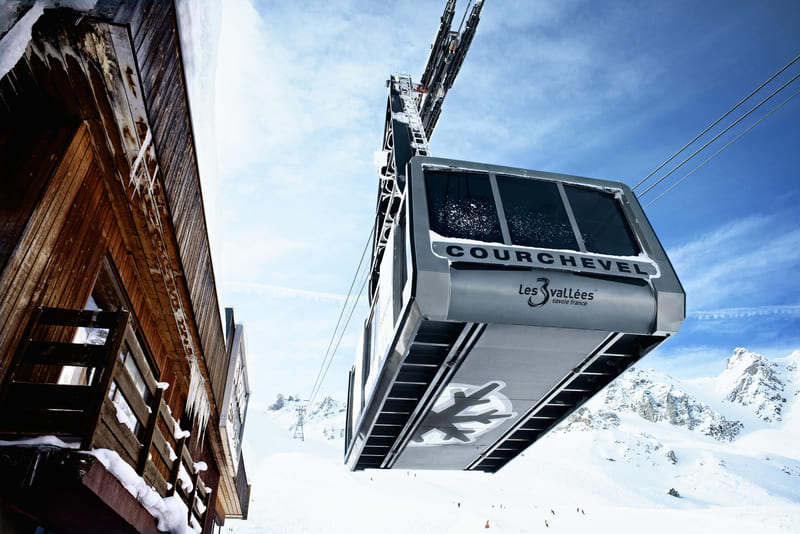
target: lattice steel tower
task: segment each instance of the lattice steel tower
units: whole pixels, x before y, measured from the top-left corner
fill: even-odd
[[[304,431],[303,426],[305,409],[301,407],[297,408],[298,418],[295,428],[293,436],[294,439],[299,439],[304,442]]]

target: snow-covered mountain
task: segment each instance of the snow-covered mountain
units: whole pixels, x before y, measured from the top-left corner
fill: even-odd
[[[634,414],[649,422],[655,423],[664,421],[674,426],[698,432],[722,441],[732,441],[738,437],[743,426],[740,421],[730,419],[713,409],[703,401],[681,390],[680,385],[668,375],[657,374],[653,369],[628,371],[616,381],[607,387],[598,400],[592,403],[593,409],[581,408],[560,427],[561,431],[569,432],[583,425],[593,429],[602,428],[614,428],[620,426],[620,418],[618,414]]]
[[[738,347],[732,357],[728,359],[726,369],[718,378],[719,386],[726,392],[725,401],[753,408],[754,414],[767,422],[779,422],[784,408],[788,402],[786,396],[797,397],[800,392],[798,385],[798,362],[797,353],[780,361],[770,361],[762,356],[749,352],[745,349]]]
[[[263,459],[250,477],[254,489],[250,520],[228,526],[231,532],[260,533],[303,532],[485,532],[486,522],[496,531],[531,532],[558,527],[562,532],[582,532],[589,528],[596,532],[710,532],[800,532],[800,351],[772,360],[744,349],[736,349],[719,376],[680,381],[651,369],[633,368],[622,376],[495,475],[475,473],[370,471],[351,473],[342,465],[345,404],[328,397],[310,407],[303,419],[304,441],[297,439],[298,408],[305,405],[295,396],[280,396],[258,415],[264,433],[276,433],[256,456]]]
[[[343,441],[346,412],[346,404],[327,396],[310,407],[296,395],[285,396],[282,394],[278,394],[276,401],[267,408],[267,412],[272,412],[271,417],[282,421],[291,422],[287,430],[299,439],[302,434],[303,440],[307,429],[312,437],[329,441],[338,439]],[[298,412],[302,409],[302,423]],[[302,429],[298,429],[298,424],[302,425]]]
[[[633,413],[650,422],[665,421],[675,426],[697,431],[721,441],[734,441],[744,430],[744,422],[736,419],[742,415],[742,410],[728,410],[726,405],[745,407],[750,414],[768,423],[782,422],[781,414],[790,406],[790,397],[797,397],[800,393],[798,374],[799,351],[783,359],[772,361],[760,355],[739,347],[727,361],[725,370],[717,377],[697,379],[684,385],[668,375],[649,369],[643,370],[631,369],[610,385],[590,403],[595,420],[621,413]],[[590,425],[603,424],[587,421],[586,408],[581,415],[575,414],[561,430],[567,430],[580,421]],[[605,424],[613,426],[618,417],[610,417]],[[712,408],[709,403],[716,404],[719,408]]]

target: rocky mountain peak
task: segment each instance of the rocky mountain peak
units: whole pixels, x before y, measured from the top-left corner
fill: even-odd
[[[329,418],[344,412],[346,408],[345,404],[338,401],[329,396],[326,396],[320,401],[307,409],[306,416],[308,418]]]
[[[294,411],[300,404],[301,400],[299,396],[294,395],[285,396],[279,393],[277,396],[276,401],[267,408],[270,411],[279,411],[288,408]]]
[[[739,434],[743,425],[738,421],[732,420],[715,411],[705,403],[680,390],[672,378],[667,375],[661,375],[650,369],[645,370],[631,370],[625,373],[601,393],[600,408],[590,413],[584,410],[576,412],[568,425],[583,426],[594,429],[611,427],[619,425],[618,413],[634,413],[651,422],[666,421],[673,425],[697,431],[721,441],[733,441]]]
[[[781,421],[781,414],[787,399],[783,396],[786,385],[781,375],[779,364],[769,360],[759,354],[754,353],[742,348],[737,348],[732,356],[727,360],[725,371],[720,375],[719,379],[726,389],[725,401],[746,406],[752,406],[756,415],[767,422]]]

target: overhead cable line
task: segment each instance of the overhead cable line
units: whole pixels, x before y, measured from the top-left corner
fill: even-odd
[[[746,101],[763,88],[797,61],[800,60],[800,55],[798,55],[749,94],[741,100],[729,110],[715,121],[699,134],[686,144],[633,187],[632,190],[635,190],[672,160],[730,114]]]
[[[700,152],[706,148],[740,122],[781,91],[800,77],[800,72],[791,79],[785,83],[748,111],[714,137],[673,168],[644,191],[636,196],[640,198],[647,193]]]
[[[730,145],[752,129],[757,125],[775,112],[797,95],[800,94],[800,90],[798,90],[788,98],[765,115],[760,119],[738,135],[709,157],[691,171],[685,175],[660,194],[646,205],[645,208],[649,207],[649,206],[683,181]]]
[[[307,406],[310,406],[311,402],[319,389],[324,378],[324,370],[326,367],[326,362],[329,357],[332,359],[331,351],[333,343],[346,310],[360,271],[370,244],[372,242],[375,225],[370,230],[370,231],[352,280],[344,303],[337,319],[337,321],[323,359],[312,389]]]
[[[364,277],[363,281],[361,284],[358,294],[353,302],[352,306],[344,325],[339,333],[339,337],[329,359],[328,359],[320,380],[318,388],[312,395],[309,401],[308,406],[310,407],[311,403],[318,392],[323,382],[332,363],[334,357],[343,338],[356,307],[358,300],[361,296],[367,284],[369,277]]]
[[[307,403],[306,408],[310,407],[313,400],[321,386],[334,355],[335,355],[336,349],[331,350],[338,331],[352,294],[368,249],[373,239],[373,234],[375,227],[374,223],[370,231],[352,280],[344,303],[337,319],[337,321],[317,375]],[[362,287],[359,291],[358,295],[353,302],[351,311],[342,329],[342,333],[344,332],[363,289],[363,283]],[[338,342],[336,346],[338,349]]]

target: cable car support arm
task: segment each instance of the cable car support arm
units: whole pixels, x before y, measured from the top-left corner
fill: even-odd
[[[379,191],[376,210],[375,233],[372,255],[372,270],[368,297],[373,300],[379,276],[380,262],[405,189],[405,166],[413,156],[430,156],[428,142],[438,121],[444,99],[454,82],[475,34],[484,0],[477,0],[462,20],[461,26],[456,32],[451,29],[456,7],[456,0],[448,0],[437,31],[420,83],[414,84],[409,74],[395,74],[386,82],[389,90],[385,120],[382,150],[378,154]]]

